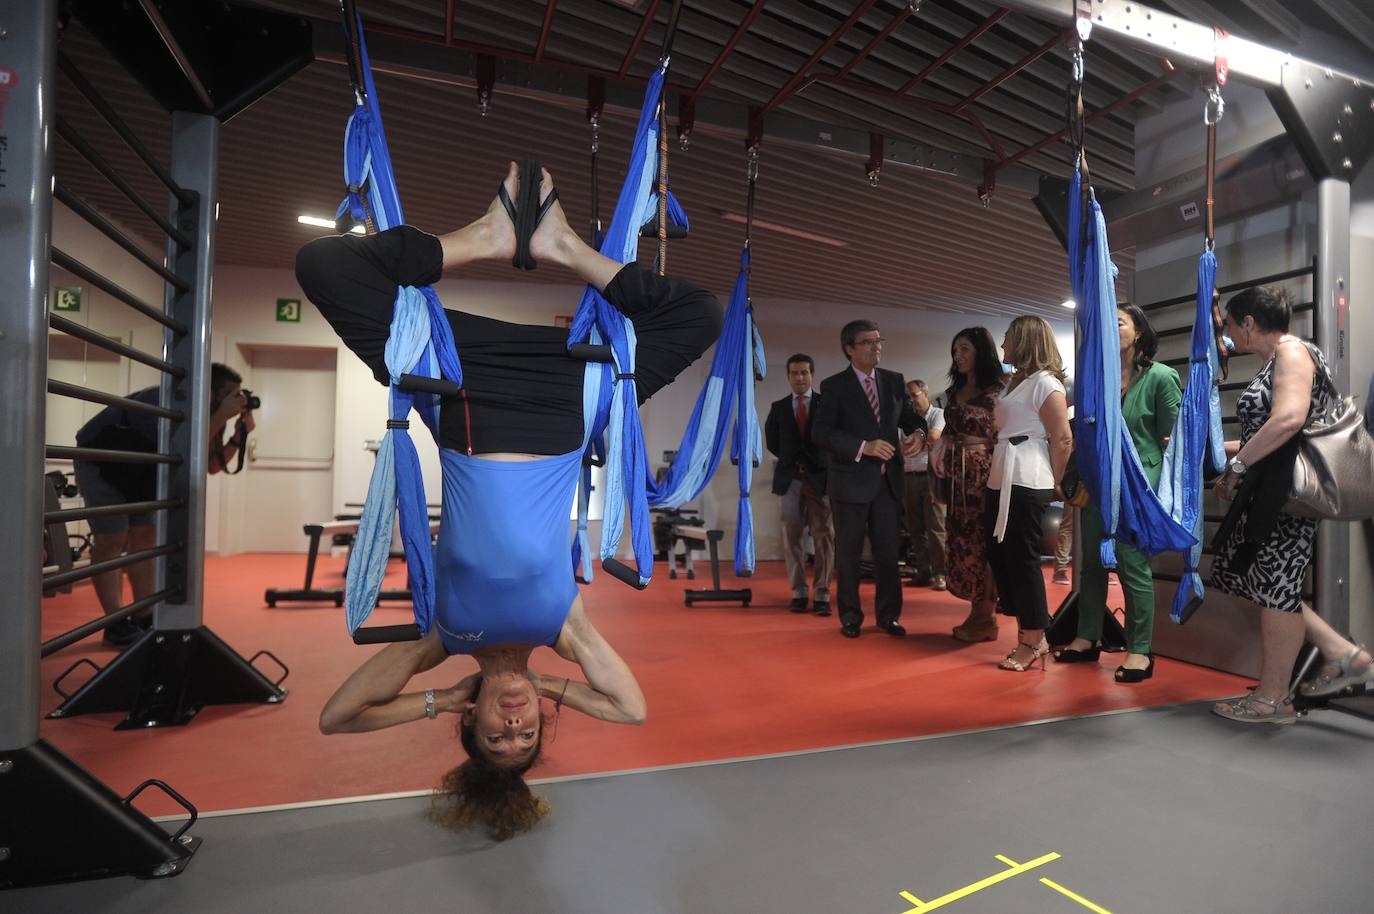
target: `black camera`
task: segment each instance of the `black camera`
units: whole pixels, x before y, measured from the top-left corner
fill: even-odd
[[[261,408],[261,402],[260,398],[247,389],[242,389],[242,393],[244,397],[245,405],[244,409],[251,410],[255,410]]]

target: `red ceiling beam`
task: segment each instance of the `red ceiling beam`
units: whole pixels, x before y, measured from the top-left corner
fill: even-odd
[[[880,32],[862,49],[835,75],[839,78],[844,78],[880,44],[884,41],[912,14],[913,10],[910,5],[906,5],[891,21],[884,29]]]
[[[1102,108],[1093,111],[1084,118],[1085,125],[1114,112],[1124,106],[1133,102],[1173,81],[1186,72],[1183,68],[1176,68],[1168,61],[1163,62],[1169,67],[1168,71],[1146,84]],[[1067,127],[1008,157],[1004,157],[995,164],[998,169],[1012,165],[1041,150],[1052,143],[1065,137],[1069,131]]]
[[[614,77],[620,79],[625,78],[647,34],[648,29],[653,22],[662,0],[653,0],[643,19],[631,46],[627,52],[619,69]]]
[[[847,89],[904,103],[917,107],[945,114],[953,114],[952,109],[949,105],[925,98],[901,94],[897,90],[884,88],[867,83],[855,82],[840,79],[838,74],[819,74],[808,78],[807,85],[815,83],[824,83]]]
[[[382,34],[418,43],[449,47],[498,59],[530,64],[535,64],[534,54],[457,39],[447,43],[444,38],[428,33],[400,27],[365,22],[364,29],[368,32]],[[542,64],[565,72],[605,78],[642,86],[647,84],[647,78],[623,76],[615,71],[546,57]],[[395,72],[424,77],[418,72],[402,67],[392,66],[386,70],[374,63],[374,69],[384,72]],[[674,91],[689,93],[690,89],[679,86],[673,86]],[[330,59],[318,54],[316,59]]]
[[[807,71],[837,44],[873,6],[877,0],[864,0],[842,26],[834,32],[821,46],[798,70],[760,111],[765,114],[780,105],[796,91],[806,77]]]
[[[980,134],[990,150],[996,155],[999,160],[1006,157],[1006,151],[988,130],[974,112],[960,111],[957,115],[968,121]]]
[[[899,91],[904,94],[922,82],[947,62],[957,53],[962,50],[987,31],[1008,14],[1008,10],[1004,8],[999,8],[959,41],[904,84]]]
[[[547,0],[545,14],[534,58],[536,63],[542,63],[544,53],[548,40],[558,0]]]
[[[762,12],[767,0],[757,0],[703,77],[692,94],[697,97],[704,92],[721,68],[724,62],[747,32],[755,20]]]
[[[958,112],[979,98],[995,89],[1009,79],[1051,51],[1056,46],[1066,41],[1073,32],[1067,29],[1053,35],[1039,47],[1008,68],[955,105],[953,111]]]

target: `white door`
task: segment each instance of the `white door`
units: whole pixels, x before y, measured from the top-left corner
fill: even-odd
[[[238,506],[236,527],[238,552],[305,552],[309,548],[302,524],[332,519],[336,382],[336,350],[310,347],[241,347],[248,363],[243,385],[262,401],[254,417],[256,427],[250,438],[242,476],[223,480],[226,502]]]

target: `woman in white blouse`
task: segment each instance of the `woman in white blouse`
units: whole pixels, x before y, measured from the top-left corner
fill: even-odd
[[[993,455],[985,510],[989,528],[988,558],[1006,612],[1017,617],[1019,624],[1018,646],[998,665],[1003,669],[1024,673],[1038,660],[1043,671],[1049,648],[1043,635],[1049,621],[1040,557],[1041,532],[1046,505],[1060,497],[1059,484],[1072,448],[1072,436],[1068,420],[1063,365],[1050,325],[1041,317],[1023,316],[1012,322],[1003,340],[1003,361],[1016,367],[995,406],[997,442]]]

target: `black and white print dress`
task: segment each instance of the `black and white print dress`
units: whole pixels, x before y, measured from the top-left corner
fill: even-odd
[[[1249,569],[1242,575],[1229,570],[1236,550],[1244,538],[1247,519],[1244,514],[1212,564],[1211,584],[1226,593],[1246,599],[1258,605],[1285,612],[1300,612],[1304,579],[1313,556],[1318,520],[1282,514],[1269,538],[1260,549]],[[1271,359],[1257,374],[1237,400],[1237,415],[1240,421],[1242,446],[1268,419],[1272,410],[1274,360]],[[1327,365],[1320,350],[1309,344],[1308,349],[1316,362],[1307,425],[1321,417],[1330,405]]]

